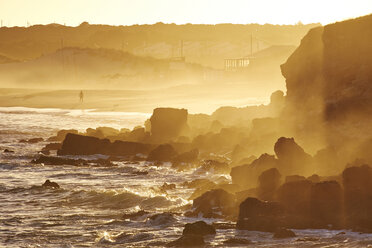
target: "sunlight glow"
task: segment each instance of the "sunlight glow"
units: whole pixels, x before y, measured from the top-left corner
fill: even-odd
[[[322,0],[305,1],[291,0],[262,0],[258,1],[250,0],[181,0],[177,1],[171,0],[139,0],[135,1],[125,0],[56,0],[52,1],[40,0],[14,0],[10,1],[0,0],[0,17],[3,21],[3,26],[22,26],[38,24],[59,23],[74,26],[84,21],[96,24],[124,25],[141,24],[152,24],[158,22],[182,24],[189,23],[205,23],[209,24],[224,23],[251,23],[294,24],[300,21],[304,23],[319,23],[326,24],[372,13],[372,0],[330,0],[326,1]]]

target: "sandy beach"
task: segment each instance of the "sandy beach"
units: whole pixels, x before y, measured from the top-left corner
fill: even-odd
[[[152,91],[152,90],[83,90],[84,94],[84,101],[81,103],[79,99],[79,90],[50,90],[46,89],[42,90],[38,89],[0,88],[0,107],[20,107],[43,108],[80,109],[94,109],[98,111],[142,112],[150,114],[155,107],[167,107],[184,108],[188,109],[190,113],[211,113],[221,106],[235,106],[240,107],[250,105],[258,105],[268,103],[270,93],[261,92],[257,94],[239,89],[239,84],[210,89],[208,85],[202,86],[193,85],[177,87]],[[197,87],[198,94],[194,94]]]

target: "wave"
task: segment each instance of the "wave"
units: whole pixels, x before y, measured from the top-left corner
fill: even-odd
[[[71,109],[49,108],[40,108],[20,107],[0,107],[0,113],[9,114],[45,114],[58,115],[79,116],[83,115],[92,116],[117,116],[134,117],[138,117],[147,118],[151,116],[151,113],[133,112],[121,112],[103,111],[99,111],[95,109]]]
[[[126,209],[136,207],[138,206],[141,209],[148,210],[161,209],[165,209],[175,205],[183,203],[181,199],[172,200],[164,196],[146,196],[138,194],[133,192],[127,191],[118,192],[117,190],[96,191],[92,190],[90,191],[82,190],[74,191],[66,197],[66,201],[70,205],[85,207],[90,207],[106,209]]]

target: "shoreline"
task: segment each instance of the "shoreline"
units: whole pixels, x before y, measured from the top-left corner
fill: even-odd
[[[178,89],[167,89],[160,91],[149,91],[109,90],[83,90],[84,94],[84,103],[79,102],[79,94],[80,90],[62,89],[50,89],[46,90],[14,88],[0,88],[0,107],[49,109],[82,110],[96,112],[124,112],[147,113],[152,113],[153,109],[160,107],[185,108],[191,113],[198,113],[211,114],[220,107],[225,106],[243,107],[248,106],[256,106],[269,103],[269,97],[262,93],[256,97],[247,96],[242,92],[236,92],[235,89],[228,89],[224,91],[219,88],[208,91],[202,87],[196,95],[194,91],[186,90],[182,88]]]

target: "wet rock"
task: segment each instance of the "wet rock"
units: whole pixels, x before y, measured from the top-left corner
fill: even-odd
[[[172,190],[176,189],[176,185],[174,184],[173,184],[164,183],[160,188],[161,191],[164,192],[169,191],[167,190]]]
[[[230,174],[232,179],[232,183],[240,185],[244,189],[248,189],[257,187],[258,183],[258,178],[262,172],[271,168],[277,168],[277,160],[274,155],[264,154],[257,159],[252,162],[253,163],[234,167],[232,168]]]
[[[8,149],[4,149],[4,151],[2,152],[7,153],[14,153],[14,151]]]
[[[199,197],[193,200],[193,206],[195,215],[202,214],[205,218],[210,218],[222,215],[225,216],[232,216],[236,214],[236,200],[234,195],[229,193],[224,190],[220,189],[214,189],[203,194]]]
[[[311,214],[312,220],[316,221],[319,228],[332,226],[334,228],[340,228],[342,225],[342,221],[343,199],[341,186],[335,181],[327,181],[313,184],[311,188],[310,203]]]
[[[187,152],[182,153],[178,155],[173,159],[173,163],[191,163],[195,162],[198,158],[199,154],[199,150],[198,149],[194,149]]]
[[[309,216],[310,212],[310,205],[311,191],[313,183],[308,180],[304,180],[300,181],[294,181],[283,184],[278,190],[278,194],[277,198],[279,203],[285,207],[291,214],[299,216]]]
[[[149,212],[143,210],[139,210],[141,211],[131,213],[127,213],[123,214],[122,218],[125,219],[131,219],[129,220],[135,219],[139,217],[141,217],[145,215],[149,214]]]
[[[157,108],[153,110],[153,113],[150,119],[151,125],[151,135],[154,140],[158,142],[167,142],[176,138],[181,135],[187,128],[187,121],[188,113],[186,109],[164,108]]]
[[[172,145],[168,144],[164,144],[160,145],[150,152],[147,158],[147,161],[166,162],[170,162],[177,154],[176,150],[174,149]]]
[[[44,141],[44,139],[42,138],[32,138],[27,140],[23,139],[18,142],[22,143],[26,143],[33,144],[38,143]]]
[[[285,210],[280,204],[273,202],[264,202],[254,198],[249,197],[244,201],[240,204],[239,211],[239,215],[237,223],[237,228],[240,229],[255,231],[272,232],[284,225],[283,218],[285,214]]]
[[[97,127],[96,129],[88,128],[86,131],[86,135],[89,136],[99,138],[101,139],[110,137],[111,136],[118,136],[120,132],[120,131],[114,128],[108,127]]]
[[[141,176],[142,175],[148,175],[149,172],[147,171],[134,171],[130,174]]]
[[[151,216],[148,220],[151,225],[168,225],[177,221],[175,217],[174,217],[172,213],[159,213],[161,214],[156,214]]]
[[[252,244],[252,241],[247,239],[241,238],[230,238],[226,240],[223,243],[227,245],[237,245]]]
[[[228,174],[230,171],[229,165],[227,163],[218,161],[216,160],[204,160],[201,165],[201,168],[206,171],[212,171],[215,173]]]
[[[183,235],[178,239],[169,243],[168,244],[169,247],[190,247],[201,246],[205,244],[203,236],[197,235]]]
[[[47,144],[44,148],[43,146],[42,151],[46,151],[57,150],[61,149],[62,145],[62,143],[49,143],[51,144]]]
[[[48,141],[63,141],[68,133],[77,134],[78,134],[78,130],[72,129],[67,130],[63,129],[64,130],[59,130],[57,133],[57,135],[49,138]]]
[[[278,159],[278,168],[284,175],[299,174],[303,174],[307,175],[313,171],[312,164],[312,157],[303,150],[294,140],[294,138],[288,138],[282,137],[277,140],[274,146],[274,150],[276,155]]]
[[[360,230],[372,230],[372,214],[370,210],[372,209],[372,168],[367,165],[364,165],[359,167],[350,167],[345,169],[342,174],[343,178],[344,194],[345,209],[346,217],[346,223],[349,228]]]
[[[43,183],[42,187],[51,188],[57,189],[61,187],[55,182],[49,181],[51,180],[46,180],[44,184]]]
[[[211,225],[210,225],[203,221],[196,221],[198,222],[190,223],[186,224],[184,229],[183,231],[183,235],[199,235],[203,236],[208,235],[212,235],[216,234],[216,232],[215,228]]]
[[[279,239],[288,238],[296,237],[296,234],[292,231],[288,229],[284,228],[279,228],[277,229],[276,229],[273,235],[273,238]]]
[[[40,153],[44,155],[50,155],[50,151],[48,150],[42,150],[38,153]]]
[[[276,192],[280,185],[281,181],[281,175],[277,169],[275,168],[271,168],[271,169],[264,171],[259,177],[258,195],[259,199],[268,201],[272,201],[274,200],[276,196]]]
[[[152,145],[133,142],[120,141],[116,141],[112,143],[107,139],[100,139],[93,137],[79,135],[68,133],[64,141],[63,141],[61,149],[56,153],[59,155],[91,155],[98,154],[118,156],[133,156],[137,154],[147,154],[155,147]]]

